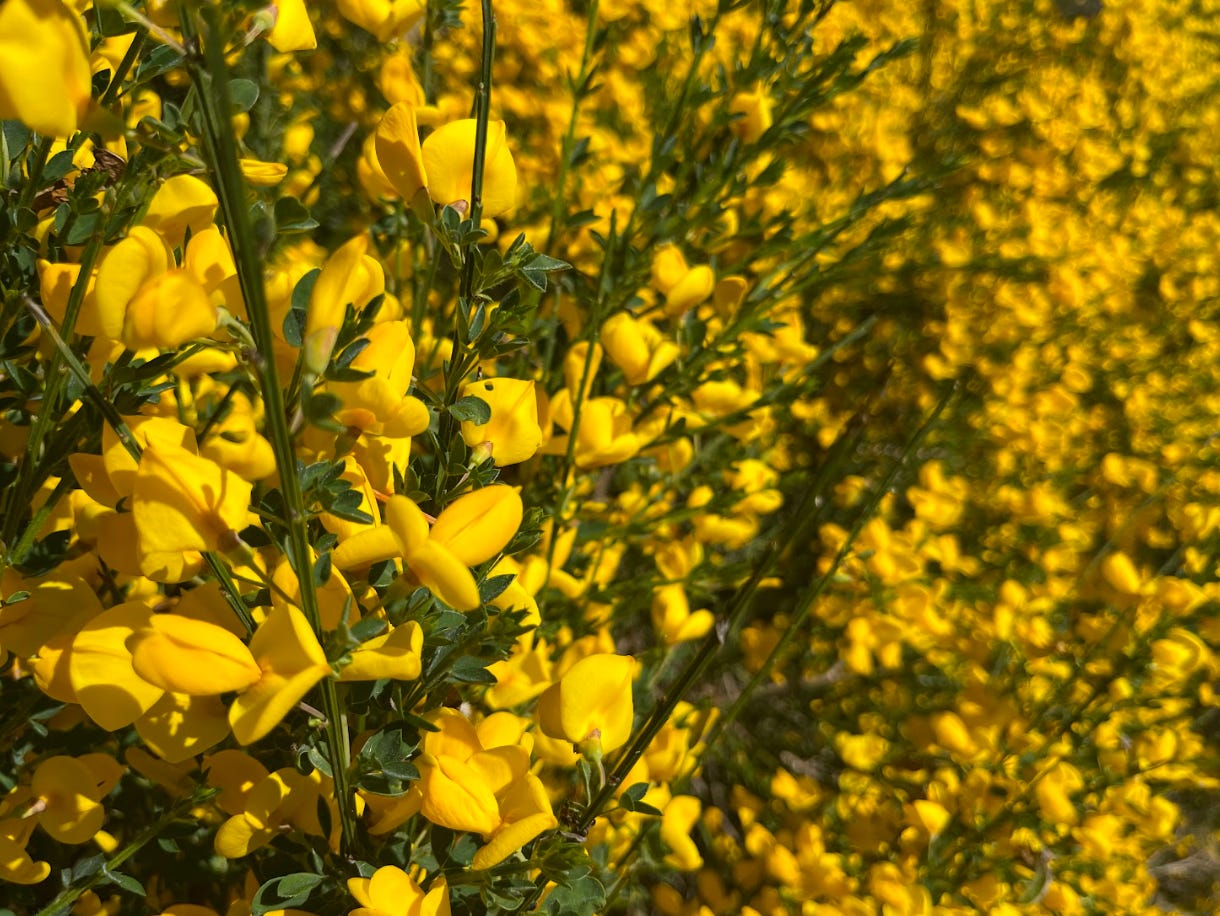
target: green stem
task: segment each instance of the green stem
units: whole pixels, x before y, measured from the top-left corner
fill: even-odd
[[[276,460],[285,507],[289,560],[299,580],[301,609],[320,641],[324,634],[313,575],[313,554],[308,531],[308,522],[288,420],[274,356],[274,330],[266,298],[260,249],[247,213],[244,182],[237,161],[237,146],[232,127],[228,68],[224,56],[224,31],[218,9],[204,6],[199,9],[205,21],[204,56],[188,55],[187,64],[195,92],[200,130],[210,159],[222,214],[236,258],[238,276],[256,346],[253,362],[265,408],[266,428]],[[349,782],[350,744],[346,731],[346,720],[334,681],[327,677],[321,683],[327,742],[341,824],[341,850],[348,851],[357,838],[354,798]],[[183,5],[179,8],[184,39],[193,45],[200,34],[192,17]]]
[[[461,383],[477,360],[477,355],[467,351],[471,341],[464,339],[463,329],[469,329],[469,317],[473,307],[475,263],[478,255],[478,241],[476,237],[465,246],[457,307],[458,311],[452,334],[452,353],[445,371],[444,398],[439,426],[439,435],[441,466],[438,471],[437,496],[445,490],[449,474],[447,445],[457,433],[456,424],[447,409],[456,402]],[[479,82],[476,88],[475,101],[476,134],[473,155],[470,197],[465,217],[477,228],[482,216],[482,193],[485,164],[496,28],[491,0],[482,0],[482,50]]]
[[[134,37],[119,65],[112,75],[110,82],[99,101],[100,107],[106,108],[117,98],[123,81],[142,51],[147,37],[147,32],[143,30],[138,30]]]
[[[487,138],[489,126],[492,73],[495,46],[496,26],[491,0],[481,0],[483,24],[480,80],[476,92],[476,130],[473,157],[470,197],[466,216],[477,228],[481,222],[482,212],[482,191],[484,178]],[[477,252],[478,240],[469,243],[463,268],[459,306],[470,310],[475,261],[473,255]]]

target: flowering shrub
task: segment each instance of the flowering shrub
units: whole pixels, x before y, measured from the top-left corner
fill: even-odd
[[[1214,44],[1220,13],[1204,2],[1062,0],[921,4],[701,0],[687,4],[340,0],[335,6],[0,0],[0,653],[0,881],[10,914],[411,914],[1136,912],[1215,909],[1218,484],[1216,278]]]

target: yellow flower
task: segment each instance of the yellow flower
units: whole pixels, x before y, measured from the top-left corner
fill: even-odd
[[[335,413],[337,420],[350,428],[390,438],[408,438],[424,432],[430,424],[430,411],[418,398],[406,394],[411,382],[415,359],[415,350],[406,321],[384,321],[375,325],[365,335],[368,345],[351,361],[351,368],[374,373],[369,377],[356,382],[330,383],[327,389],[343,401],[343,407]]]
[[[700,638],[708,633],[714,623],[714,615],[706,609],[691,611],[684,587],[679,583],[672,583],[658,587],[653,596],[651,607],[652,622],[657,633],[665,644],[669,646]]]
[[[764,87],[759,86],[750,91],[740,92],[733,98],[730,107],[731,114],[741,116],[732,123],[732,130],[747,143],[755,143],[773,122],[770,98]]]
[[[122,767],[105,754],[96,754],[75,758],[67,756],[53,756],[42,761],[35,770],[30,789],[36,801],[38,822],[53,838],[62,843],[75,844],[86,842],[101,828],[105,816],[101,801],[122,775]]]
[[[421,0],[338,0],[337,6],[340,14],[350,22],[373,34],[380,42],[385,43],[406,34],[425,13],[426,3]]]
[[[675,361],[680,352],[678,345],[670,341],[648,319],[638,319],[627,312],[622,312],[609,318],[601,327],[601,342],[613,362],[621,369],[628,384],[639,385],[649,382]]]
[[[277,51],[283,53],[314,49],[317,45],[316,38],[304,0],[278,0],[273,8],[275,12],[275,23],[267,35],[267,41]]]
[[[0,118],[20,120],[37,133],[64,138],[75,132],[89,104],[91,96],[91,76],[88,46],[82,20],[72,7],[60,0],[6,0],[0,7]]]
[[[218,625],[173,614],[154,615],[148,625],[131,638],[134,671],[147,681],[171,692],[196,696],[212,696],[232,691],[240,691],[228,710],[229,725],[240,744],[249,744],[265,736],[320,679],[332,671],[323,651],[302,613],[295,606],[274,606],[247,646],[237,637]]]
[[[462,435],[467,445],[473,448],[485,448],[498,468],[519,463],[532,457],[541,445],[542,433],[538,420],[535,382],[508,378],[493,378],[467,384],[462,391],[463,397],[472,396],[478,397],[489,405],[491,412],[488,422],[480,424],[465,420],[461,425]]]
[[[295,828],[304,833],[318,836],[322,835],[316,812],[320,791],[321,774],[315,771],[307,777],[290,768],[283,768],[265,776],[239,798],[240,809],[221,826],[214,839],[214,847],[217,853],[227,858],[240,858],[269,843],[285,827]],[[213,770],[220,770],[222,780],[228,763],[227,759],[213,763]]]
[[[409,621],[387,633],[366,641],[350,654],[351,662],[340,671],[340,680],[346,681],[390,679],[409,681],[419,677],[422,666],[423,631],[416,621]]]
[[[151,709],[164,695],[163,689],[145,680],[134,671],[131,652],[125,643],[133,633],[149,625],[152,615],[151,609],[142,601],[129,601],[105,611],[88,621],[73,639],[67,662],[69,675],[76,700],[97,724],[108,731],[113,731],[131,724]]]
[[[579,660],[539,698],[538,712],[541,729],[547,736],[568,741],[575,745],[586,745],[595,756],[618,748],[630,737],[633,720],[632,684],[635,661],[629,656],[596,653]]]
[[[443,876],[434,881],[426,894],[413,877],[396,866],[388,865],[380,868],[369,878],[359,877],[348,879],[347,884],[350,893],[362,906],[349,912],[349,916],[449,916],[450,904],[447,886]]]
[[[462,214],[468,211],[474,162],[476,123],[475,119],[464,119],[445,124],[428,136],[422,144],[421,153],[429,194],[437,204],[454,205]],[[517,179],[515,164],[507,144],[506,125],[502,120],[489,123],[485,152],[482,194],[482,217],[489,218],[503,214],[515,207]]]
[[[695,844],[690,836],[690,832],[698,821],[702,808],[700,800],[693,796],[678,795],[672,798],[663,809],[660,832],[662,841],[670,850],[663,860],[666,864],[680,871],[695,871],[703,865],[703,860]]]
[[[165,690],[195,696],[205,696],[246,689],[258,681],[262,674],[249,648],[232,632],[215,624],[174,614],[156,614],[130,638],[133,669],[144,680]]]
[[[238,163],[242,174],[246,181],[255,187],[272,187],[280,183],[287,174],[287,166],[282,163],[264,161],[246,158],[241,158]]]
[[[522,520],[523,509],[520,497],[512,487],[494,484],[461,497],[444,510],[430,531],[425,515],[415,503],[401,494],[391,497],[386,506],[386,523],[354,534],[333,551],[333,562],[341,569],[354,568],[397,557],[402,559],[417,580],[450,606],[463,611],[475,610],[481,603],[476,583],[468,567],[484,562],[499,553],[513,537]]]
[[[293,606],[273,608],[250,642],[250,652],[261,672],[260,678],[248,689],[236,697],[229,709],[229,722],[235,737],[243,745],[251,744],[270,732],[319,680],[332,672],[324,652],[303,614]]]
[[[98,270],[96,300],[100,325],[106,336],[121,341],[130,349],[159,348],[171,349],[195,338],[210,334],[216,327],[218,313],[208,294],[188,270],[175,268],[173,254],[165,240],[156,231],[138,225],[107,254]]]
[[[207,183],[192,175],[183,174],[171,177],[157,190],[142,221],[143,226],[154,231],[166,239],[173,246],[181,246],[188,228],[193,236],[212,226],[219,203],[215,193]]]
[[[11,883],[28,885],[40,883],[50,875],[50,864],[45,861],[35,861],[26,851],[25,847],[29,840],[33,822],[14,818],[0,821],[0,880]]]
[[[378,263],[367,255],[368,236],[360,235],[352,238],[327,258],[314,285],[307,310],[303,341],[305,367],[315,375],[322,375],[326,369],[349,303],[359,309],[384,291],[384,273]]]
[[[433,823],[453,829],[481,833],[487,842],[475,855],[472,865],[477,869],[490,868],[557,823],[545,789],[538,777],[529,772],[529,752],[518,743],[485,747],[478,730],[456,710],[442,710],[433,718],[438,730],[425,736],[420,763],[421,813]]]
[[[211,461],[174,445],[156,443],[148,446],[143,452],[132,493],[132,511],[145,575],[156,576],[163,555],[194,551],[230,550],[238,544],[237,532],[246,526],[252,484]]]
[[[464,215],[468,210],[473,172],[476,120],[464,119],[444,124],[426,138],[422,145],[419,140],[418,106],[409,100],[392,105],[379,124],[371,157],[366,147],[366,166],[370,174],[369,186],[379,190],[383,178],[408,205],[428,207],[421,193],[424,189],[435,203],[452,206]],[[503,214],[515,206],[517,177],[515,165],[506,141],[506,126],[502,120],[488,124],[482,193],[482,215],[485,219]]]
[[[421,190],[426,188],[428,183],[419,137],[415,105],[409,102],[399,102],[390,108],[380,122],[375,134],[375,162],[382,175],[403,200],[410,203]]]

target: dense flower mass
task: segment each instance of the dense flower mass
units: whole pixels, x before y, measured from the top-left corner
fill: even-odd
[[[1217,733],[1220,365],[1216,77],[1220,6],[1210,0],[689,1],[342,0],[334,5],[0,0],[0,900],[11,913],[439,916],[508,912],[902,916],[906,914],[1214,912],[1219,905]]]

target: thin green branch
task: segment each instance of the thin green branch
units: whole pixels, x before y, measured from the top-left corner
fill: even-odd
[[[313,573],[313,554],[308,531],[308,515],[303,499],[286,408],[274,358],[274,331],[265,292],[261,254],[246,204],[244,183],[237,160],[237,142],[233,133],[228,68],[224,55],[225,30],[217,8],[205,6],[200,9],[206,28],[202,55],[194,53],[187,56],[187,68],[193,84],[200,131],[209,155],[221,211],[235,255],[238,276],[257,350],[251,357],[265,406],[266,428],[276,461],[287,517],[289,561],[299,580],[301,609],[319,639],[324,636]],[[334,680],[326,677],[320,685],[326,717],[326,736],[340,818],[342,851],[348,851],[357,838],[354,798],[349,784],[350,748],[343,709]],[[200,39],[198,26],[184,5],[179,11],[184,39],[194,47]]]

